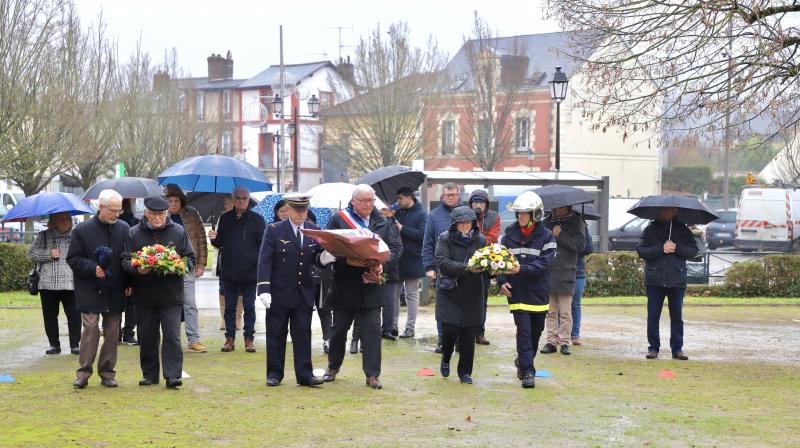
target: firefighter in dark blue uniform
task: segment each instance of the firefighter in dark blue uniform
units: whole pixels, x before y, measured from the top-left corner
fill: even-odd
[[[497,280],[503,294],[508,297],[509,309],[513,316],[516,327],[517,352],[518,356],[515,362],[518,370],[517,375],[522,382],[522,388],[535,388],[535,375],[534,360],[540,337],[545,325],[545,319],[549,306],[549,273],[548,266],[553,258],[557,247],[555,238],[550,230],[540,222],[544,214],[542,200],[536,193],[528,191],[521,194],[511,206],[518,220],[508,227],[500,241],[520,264],[519,272],[500,275]]]
[[[323,250],[313,239],[301,233],[300,229],[319,229],[307,219],[309,196],[296,193],[283,196],[290,208],[289,218],[267,226],[261,247],[258,265],[257,290],[258,297],[268,309],[266,322],[267,334],[267,386],[278,386],[283,379],[287,334],[287,328],[291,331],[293,347],[295,375],[297,383],[304,386],[319,386],[324,382],[313,375],[311,355],[311,326],[315,295],[313,271],[316,256]]]

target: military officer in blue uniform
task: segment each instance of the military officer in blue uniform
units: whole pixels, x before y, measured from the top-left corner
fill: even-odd
[[[284,365],[288,328],[291,333],[293,348],[296,382],[303,386],[320,386],[323,380],[314,376],[311,357],[311,326],[315,295],[313,271],[316,256],[324,250],[311,238],[302,234],[301,229],[319,229],[307,217],[310,196],[298,193],[283,196],[290,208],[289,218],[267,226],[261,246],[258,264],[257,289],[258,296],[268,309],[266,322],[267,334],[267,386],[279,386],[284,376]]]

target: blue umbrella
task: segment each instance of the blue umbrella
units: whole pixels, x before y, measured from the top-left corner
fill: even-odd
[[[161,186],[172,183],[176,184],[185,191],[202,192],[230,193],[238,186],[245,186],[250,192],[271,191],[272,185],[266,177],[255,167],[245,162],[231,157],[220,155],[207,155],[188,158],[180,161],[165,170],[157,176]]]
[[[84,202],[74,194],[57,192],[53,193],[49,192],[43,192],[24,198],[18,203],[7,214],[3,220],[5,222],[19,222],[31,218],[60,213],[68,213],[72,215],[92,214],[96,213],[96,210]]]
[[[273,222],[275,217],[274,212],[275,205],[280,201],[284,194],[274,194],[266,197],[251,210],[261,215],[267,223]],[[325,208],[312,207],[308,210],[313,213],[316,218],[316,222],[319,227],[323,229],[327,227],[332,215],[331,209]]]

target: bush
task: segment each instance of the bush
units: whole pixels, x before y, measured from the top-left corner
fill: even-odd
[[[27,255],[28,246],[24,244],[0,243],[0,292],[27,289],[27,275],[34,265],[28,260]]]
[[[794,255],[770,255],[761,259],[747,262],[737,263],[730,267],[726,274],[723,289],[724,294],[731,297],[800,297],[800,256]]]
[[[586,267],[587,285],[584,293],[586,297],[627,296],[633,296],[644,295],[645,291],[643,279],[643,271],[644,263],[635,252],[613,252],[611,253],[595,253],[586,257]]]

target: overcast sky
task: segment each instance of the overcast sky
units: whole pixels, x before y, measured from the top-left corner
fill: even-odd
[[[158,62],[162,61],[165,50],[176,48],[180,65],[194,76],[207,76],[207,58],[212,52],[224,55],[230,49],[234,60],[234,76],[239,79],[252,77],[270,65],[279,63],[279,24],[284,27],[284,56],[286,64],[328,59],[335,62],[339,55],[337,26],[342,28],[343,45],[355,45],[359,36],[368,32],[380,23],[382,28],[396,21],[408,22],[415,45],[423,46],[430,34],[436,38],[441,49],[452,57],[458,50],[465,34],[469,33],[475,9],[501,35],[528,34],[560,31],[558,25],[543,19],[542,1],[482,0],[407,0],[401,1],[349,0],[331,1],[311,0],[299,1],[229,0],[224,2],[207,0],[140,0],[136,1],[98,0],[75,0],[84,25],[94,20],[102,10],[111,37],[118,39],[120,54],[124,59],[133,51],[140,36],[145,50]],[[352,55],[352,48],[342,48],[342,56]]]

